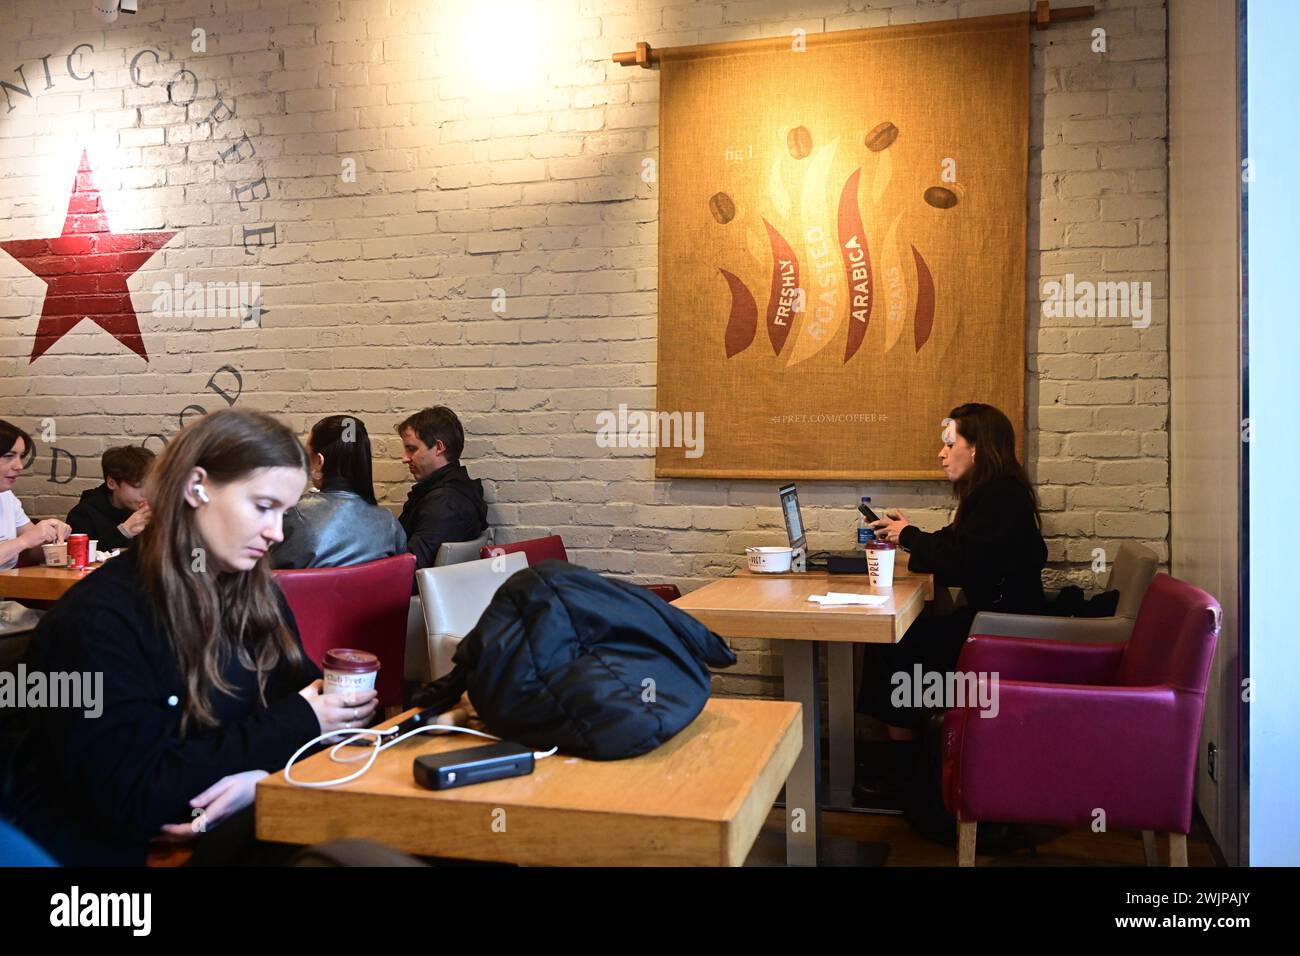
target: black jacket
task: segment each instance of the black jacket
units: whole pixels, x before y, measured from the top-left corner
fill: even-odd
[[[487,510],[481,480],[470,478],[464,466],[456,463],[447,465],[413,485],[399,518],[400,523],[407,536],[407,549],[417,557],[417,568],[432,567],[441,543],[475,540],[487,530]]]
[[[265,707],[257,699],[255,675],[233,660],[224,673],[235,689],[234,697],[216,693],[213,698],[220,725],[181,737],[179,725],[185,691],[170,645],[154,618],[137,570],[136,554],[131,549],[79,582],[41,620],[24,661],[28,672],[102,672],[101,716],[86,717],[83,709],[16,709],[1,715],[5,785],[18,827],[65,865],[143,865],[148,843],[164,825],[191,821],[190,800],[223,776],[253,769],[280,771],[294,751],[320,732],[315,712],[298,691],[321,674],[305,656],[302,670],[283,664],[268,679]],[[295,636],[298,630],[286,603],[281,610]]]
[[[639,755],[660,746],[695,719],[711,695],[710,667],[730,667],[737,659],[723,641],[702,624],[646,589],[554,559],[517,572],[502,584],[476,626],[456,649],[453,672],[416,694],[419,706],[444,705],[466,689],[476,710],[493,734],[537,748],[557,746],[565,753],[591,759],[615,759]]]
[[[81,494],[79,503],[72,508],[67,517],[67,522],[71,527],[72,533],[85,534],[97,541],[98,550],[104,551],[127,547],[133,539],[126,536],[117,527],[133,515],[132,509],[114,507],[111,494],[105,482],[97,487],[85,491]]]
[[[1047,549],[1036,522],[1029,490],[1013,477],[1004,476],[991,479],[970,492],[961,510],[961,521],[929,534],[909,525],[900,533],[899,543],[912,553],[911,568],[935,573],[942,585],[963,587],[970,611],[994,610],[1011,613],[1039,613],[1045,604],[1040,574],[1046,563]]]

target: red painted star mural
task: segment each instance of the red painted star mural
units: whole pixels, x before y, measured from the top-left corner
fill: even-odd
[[[29,362],[34,362],[84,319],[92,321],[148,362],[147,354],[126,281],[177,233],[170,231],[114,233],[110,230],[86,152],[83,150],[61,235],[53,238],[3,241],[0,248],[46,282],[47,290]]]

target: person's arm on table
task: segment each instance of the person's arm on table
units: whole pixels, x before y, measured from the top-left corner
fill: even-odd
[[[16,558],[24,556],[36,563],[44,564],[43,545],[49,543],[58,543],[65,540],[70,529],[65,523],[56,519],[45,519],[38,522],[28,522],[17,526],[15,539],[0,541],[0,565]]]
[[[901,512],[894,512],[897,518],[880,522],[888,537],[920,559],[920,567],[924,567],[952,586],[962,586],[987,577],[990,571],[990,556],[1000,555],[1013,539],[1010,517],[1001,501],[989,500],[967,513],[961,527],[949,525],[936,532],[927,533],[909,523]]]
[[[271,699],[269,706],[240,721],[180,736],[176,724],[181,702],[169,706],[164,686],[159,683],[140,648],[142,636],[133,621],[116,609],[103,609],[92,634],[82,621],[63,621],[58,629],[41,634],[46,670],[103,674],[98,717],[86,717],[82,710],[48,709],[39,715],[59,779],[81,798],[88,814],[98,817],[113,834],[146,843],[166,825],[191,820],[191,803],[222,778],[252,770],[278,771],[298,747],[325,729],[336,729],[353,710],[361,721],[373,710],[373,692],[355,693],[352,708],[338,694],[322,695],[318,680],[299,691]]]

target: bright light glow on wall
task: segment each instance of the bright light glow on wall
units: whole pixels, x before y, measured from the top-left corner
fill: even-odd
[[[454,74],[465,81],[468,90],[486,93],[513,93],[543,81],[549,46],[555,40],[553,20],[548,4],[537,0],[475,0],[474,3],[458,4],[443,40],[448,41],[444,46],[454,67]]]
[[[43,228],[55,230],[50,235],[57,235],[63,224],[83,149],[87,152],[94,175],[95,186],[101,191],[103,202],[115,227],[118,221],[113,215],[121,203],[117,194],[121,187],[122,176],[115,131],[88,132],[51,134],[41,139],[39,154],[31,158],[32,179],[30,187],[24,190],[23,213],[37,217]]]

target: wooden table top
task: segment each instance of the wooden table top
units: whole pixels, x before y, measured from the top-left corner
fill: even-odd
[[[85,569],[58,568],[42,566],[30,566],[0,571],[0,598],[54,601],[59,599],[74,585],[99,565],[93,565]]]
[[[856,583],[870,583],[868,574],[839,574],[831,575],[823,570],[804,572],[752,572],[745,568],[741,568],[733,575],[761,578],[786,577],[802,577],[808,574],[817,574],[828,575],[833,580],[846,580]],[[924,600],[929,601],[934,599],[935,576],[930,573],[909,570],[907,559],[911,556],[904,552],[895,568],[895,580],[908,579],[922,582],[924,591]]]
[[[373,767],[361,779],[330,789],[305,789],[292,786],[278,772],[260,781],[256,791],[256,828],[261,840],[307,844],[340,837],[365,837],[412,854],[536,865],[622,866],[629,865],[742,865],[799,753],[802,739],[801,706],[795,702],[712,698],[694,722],[660,748],[634,759],[594,762],[558,754],[538,761],[533,774],[445,791],[429,791],[414,783],[412,764],[417,755],[486,744],[484,740],[460,734],[418,736],[379,755]],[[344,776],[358,766],[330,762],[326,750],[294,766],[295,779],[315,781]]]
[[[868,643],[896,643],[920,613],[933,579],[928,576],[896,576],[891,589],[872,588],[868,575],[848,575],[813,572],[773,575],[745,573],[715,581],[678,599],[673,604],[725,638],[750,638]],[[809,596],[830,591],[889,595],[889,602],[879,607],[861,606],[823,607],[808,600]]]

